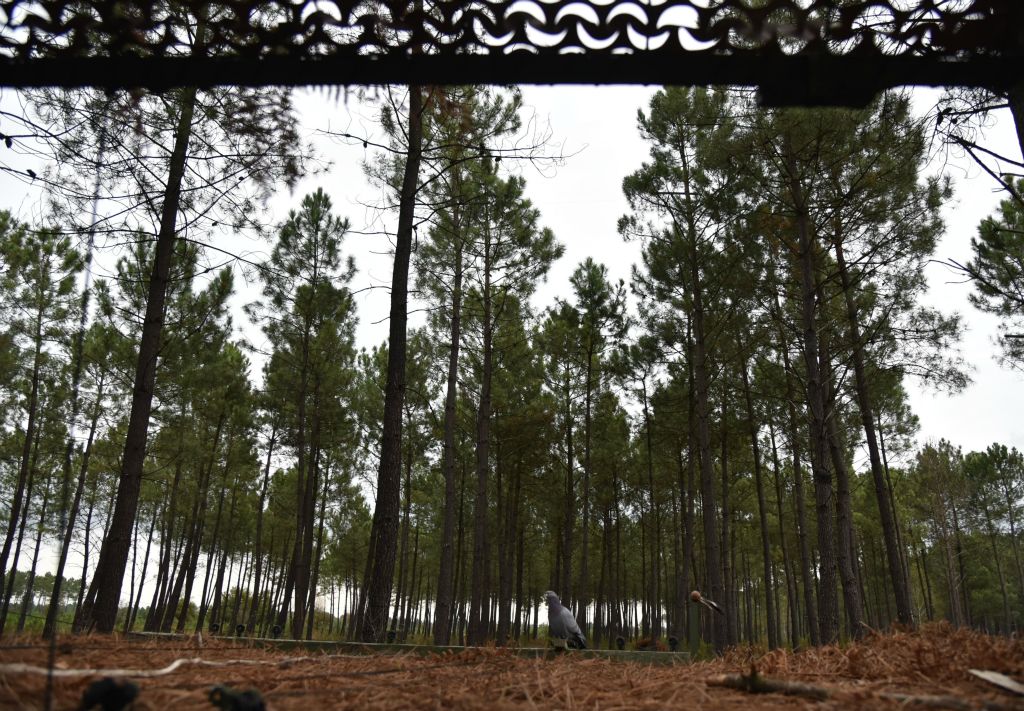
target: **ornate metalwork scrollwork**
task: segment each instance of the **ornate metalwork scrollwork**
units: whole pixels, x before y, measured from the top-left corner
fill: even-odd
[[[423,82],[743,83],[756,85],[782,103],[796,102],[859,103],[879,88],[906,83],[1005,86],[1015,82],[1023,62],[1024,0],[487,0],[124,0],[0,0],[0,83],[9,85],[52,84],[162,87],[177,84],[348,83]]]

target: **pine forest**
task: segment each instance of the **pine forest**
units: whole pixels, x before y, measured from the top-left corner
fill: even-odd
[[[230,88],[145,92],[39,89],[3,95],[3,179],[20,179],[40,195],[34,208],[4,200],[0,236],[0,634],[158,632],[447,645],[545,646],[550,631],[545,592],[556,592],[592,648],[653,648],[698,638],[706,655],[747,643],[764,648],[808,648],[936,621],[1001,636],[1024,629],[1024,453],[1010,440],[967,451],[954,428],[940,439],[922,438],[908,388],[950,396],[971,387],[972,365],[959,348],[974,306],[999,321],[994,368],[1024,369],[1024,193],[1018,139],[984,180],[1002,204],[974,228],[970,259],[946,264],[964,310],[943,309],[924,297],[959,184],[935,162],[944,150],[992,166],[981,129],[1008,105],[1004,95],[952,89],[925,101],[906,91],[887,91],[864,109],[762,108],[747,89],[665,87],[631,109],[644,151],[609,163],[627,208],[605,230],[637,256],[626,278],[594,256],[577,260],[567,281],[550,277],[567,248],[593,236],[552,231],[530,192],[544,190],[545,174],[577,160],[554,128],[544,131],[517,88],[414,85],[319,98],[332,111],[357,101],[374,127],[333,129],[329,138],[360,150],[375,234],[367,237],[344,185],[333,184],[290,90]],[[357,244],[368,244],[387,261],[385,312],[364,310]],[[379,322],[387,337],[366,343],[359,328]],[[271,198],[288,202],[281,220],[265,208]],[[719,610],[691,615],[697,597]]]

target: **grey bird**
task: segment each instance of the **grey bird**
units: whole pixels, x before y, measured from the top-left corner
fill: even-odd
[[[718,604],[713,601],[703,597],[699,591],[695,590],[691,592],[691,600],[695,603],[701,604],[719,614],[724,615],[724,610]]]
[[[581,649],[586,649],[586,640],[578,624],[571,611],[561,605],[558,595],[554,592],[548,591],[543,594],[548,607],[549,633],[553,640],[563,640],[566,646]]]

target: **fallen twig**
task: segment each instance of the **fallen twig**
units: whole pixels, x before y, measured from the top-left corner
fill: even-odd
[[[827,688],[803,683],[769,678],[760,675],[756,668],[752,666],[750,674],[728,674],[711,677],[706,683],[712,686],[722,686],[752,693],[778,693],[822,700],[829,698],[833,691]]]

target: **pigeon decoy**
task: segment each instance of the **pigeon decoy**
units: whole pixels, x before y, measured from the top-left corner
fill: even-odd
[[[617,636],[615,640],[615,644],[617,649],[621,651],[625,649],[625,645],[626,643],[625,639],[621,636]]]
[[[549,627],[549,635],[556,640],[564,640],[567,647],[586,649],[586,640],[578,624],[571,611],[561,605],[558,595],[554,592],[548,591],[543,594],[548,607]]]
[[[137,684],[129,680],[110,677],[105,677],[91,683],[84,692],[77,711],[88,711],[98,706],[104,711],[121,711],[129,707],[138,696],[140,690]]]
[[[692,591],[690,596],[692,601],[703,605],[709,609],[714,611],[719,614],[725,614],[723,609],[715,602],[703,597],[699,591],[696,590]]]

